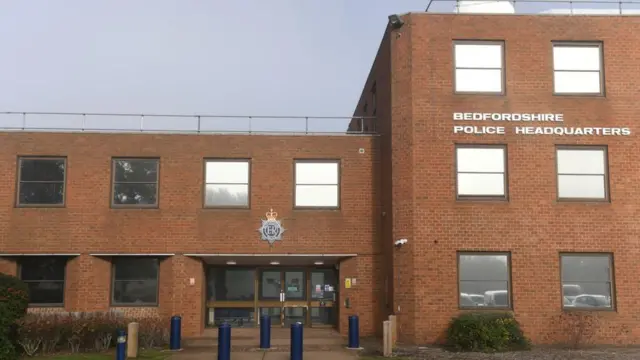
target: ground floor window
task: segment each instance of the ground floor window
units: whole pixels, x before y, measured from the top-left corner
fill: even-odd
[[[112,304],[116,306],[123,305],[148,306],[156,306],[158,302],[159,259],[147,257],[118,257],[113,259],[112,290]]]
[[[503,308],[511,308],[510,283],[510,258],[508,253],[459,252],[458,257],[459,297],[459,308],[476,308],[480,307]]]
[[[563,300],[563,308],[570,308],[599,309],[609,309],[613,308],[613,267],[612,254],[606,253],[599,254],[569,253],[565,253],[561,255],[561,273]]]
[[[33,256],[20,258],[19,262],[19,277],[29,287],[29,304],[39,306],[64,306],[65,273],[66,265],[68,258],[61,256]]]

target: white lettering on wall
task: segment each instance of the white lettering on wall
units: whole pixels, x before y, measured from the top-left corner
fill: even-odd
[[[496,121],[519,122],[546,122],[561,123],[562,126],[516,126],[508,130],[502,126],[481,126],[453,125],[453,132],[456,134],[495,135],[503,135],[508,131],[518,135],[546,135],[569,136],[627,136],[631,135],[631,129],[624,127],[564,127],[564,121],[563,114],[543,113],[471,113],[457,112],[453,114],[453,121]]]
[[[517,121],[529,122],[533,121],[554,122],[564,122],[563,114],[539,113],[453,113],[453,120],[472,121],[486,121],[490,120],[497,121]]]

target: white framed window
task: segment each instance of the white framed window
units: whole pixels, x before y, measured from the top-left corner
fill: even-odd
[[[559,199],[588,200],[608,200],[608,190],[607,151],[605,146],[560,146],[556,148],[557,158],[557,190]]]
[[[483,93],[504,94],[504,42],[500,41],[454,41],[454,59],[455,67],[454,84],[456,93]]]
[[[336,160],[295,160],[295,184],[294,207],[299,208],[340,208],[340,161]]]
[[[613,255],[610,253],[561,253],[560,260],[563,303],[563,308],[568,309],[580,308],[582,310],[600,310],[605,309],[612,310],[614,307],[614,298]]]
[[[456,145],[456,152],[457,198],[490,198],[507,199],[506,145]]]
[[[604,93],[603,60],[602,47],[602,43],[573,43],[559,42],[553,44],[554,87],[554,94],[583,95],[600,95]]]
[[[248,208],[250,203],[250,161],[247,159],[205,159],[205,191],[204,206],[217,208],[222,207]]]

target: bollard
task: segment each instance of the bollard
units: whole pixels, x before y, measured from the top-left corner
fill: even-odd
[[[291,325],[291,335],[290,356],[290,360],[303,360],[303,327],[301,322],[297,322]]]
[[[218,337],[218,360],[230,360],[231,350],[231,326],[225,322],[219,326]]]
[[[261,317],[260,328],[260,348],[262,349],[266,349],[270,348],[270,338],[271,322],[271,318],[269,315],[265,315]]]
[[[181,316],[172,316],[170,324],[170,350],[181,350]]]
[[[125,360],[126,358],[126,331],[121,329],[117,331],[116,348],[116,360]]]
[[[126,346],[128,351],[126,352],[127,358],[137,358],[138,354],[138,341],[139,327],[139,323],[135,322],[128,323],[127,336]]]
[[[359,340],[359,320],[358,316],[354,315],[348,317],[349,323],[348,321],[349,326],[348,333],[348,349],[357,349],[360,347]]]

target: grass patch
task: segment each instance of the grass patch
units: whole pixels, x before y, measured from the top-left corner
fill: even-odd
[[[90,353],[68,354],[62,354],[47,356],[26,357],[23,359],[46,360],[113,360],[115,356],[115,352],[111,351],[110,352],[100,353]],[[151,360],[162,360],[169,359],[172,353],[170,352],[163,352],[155,350],[151,351],[140,351],[136,359]]]

